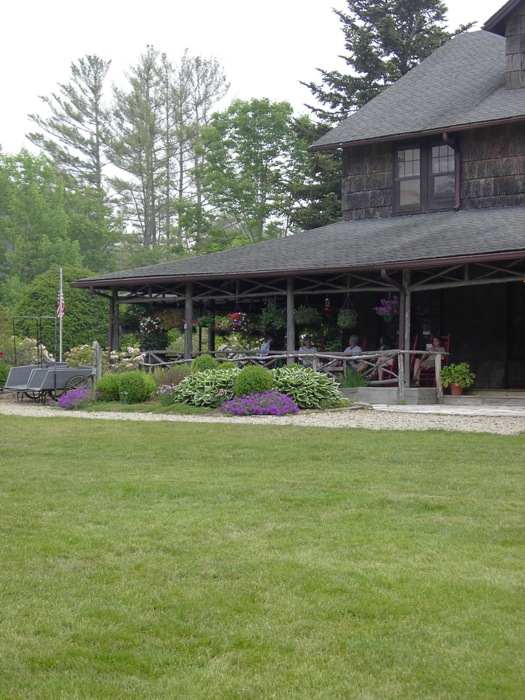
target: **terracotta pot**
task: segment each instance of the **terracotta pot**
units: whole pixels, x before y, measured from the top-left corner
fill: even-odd
[[[463,393],[463,388],[458,385],[459,384],[451,383],[450,385],[451,395],[457,395],[455,396],[462,395]]]

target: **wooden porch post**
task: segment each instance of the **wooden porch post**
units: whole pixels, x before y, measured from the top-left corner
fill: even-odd
[[[119,317],[118,294],[117,290],[113,288],[110,300],[109,318],[108,341],[109,350],[119,350]]]
[[[187,360],[192,359],[193,341],[192,337],[193,327],[192,321],[193,317],[193,301],[192,297],[193,291],[193,283],[190,282],[186,283],[185,296],[185,306],[184,329],[184,358]]]
[[[287,331],[286,340],[287,364],[291,364],[294,362],[294,358],[289,355],[295,351],[295,336],[294,313],[294,277],[287,278],[287,292],[286,296],[287,302]]]
[[[411,350],[411,296],[410,283],[411,279],[410,270],[404,269],[402,274],[404,293],[404,350]],[[405,386],[409,387],[411,378],[410,373],[411,356],[407,354],[404,357],[404,380]]]

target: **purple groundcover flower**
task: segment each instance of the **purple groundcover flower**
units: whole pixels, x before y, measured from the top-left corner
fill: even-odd
[[[64,393],[58,398],[58,403],[61,408],[65,410],[71,410],[75,408],[80,408],[85,406],[95,398],[99,396],[101,392],[93,392],[92,388],[87,387],[85,388],[80,388],[71,390]]]
[[[220,409],[224,412],[234,416],[255,415],[271,415],[280,416],[292,413],[298,413],[300,408],[286,395],[276,391],[271,391],[262,393],[254,393],[247,396],[236,397],[223,403]]]

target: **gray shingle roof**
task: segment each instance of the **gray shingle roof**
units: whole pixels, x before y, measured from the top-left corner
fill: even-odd
[[[525,89],[505,90],[505,38],[485,31],[477,31],[463,34],[449,41],[399,80],[317,141],[311,148],[334,147],[376,139],[401,138],[405,135],[442,131],[488,122],[519,118],[525,119]]]
[[[488,257],[516,252],[516,257],[525,256],[525,206],[413,215],[355,221],[341,222],[303,232],[287,238],[268,241],[226,251],[89,278],[78,282],[78,286],[106,287],[118,281],[133,280],[176,280],[267,275],[294,274],[301,272],[324,272],[342,270],[374,269],[396,266],[410,267],[428,259],[438,266],[440,261],[473,256]]]

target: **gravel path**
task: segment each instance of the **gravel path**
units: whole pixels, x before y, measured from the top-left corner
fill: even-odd
[[[262,416],[254,417],[195,416],[182,416],[136,413],[63,411],[55,407],[3,399],[0,403],[0,415],[18,415],[34,417],[103,420],[192,422],[199,423],[227,423],[267,425],[271,424],[313,427],[342,428],[362,428],[374,430],[386,429],[391,430],[424,430],[433,429],[504,434],[516,434],[525,433],[525,409],[515,409],[503,407],[492,408],[480,407],[473,408],[438,406],[355,406],[351,408],[323,411],[310,411],[283,417]]]

